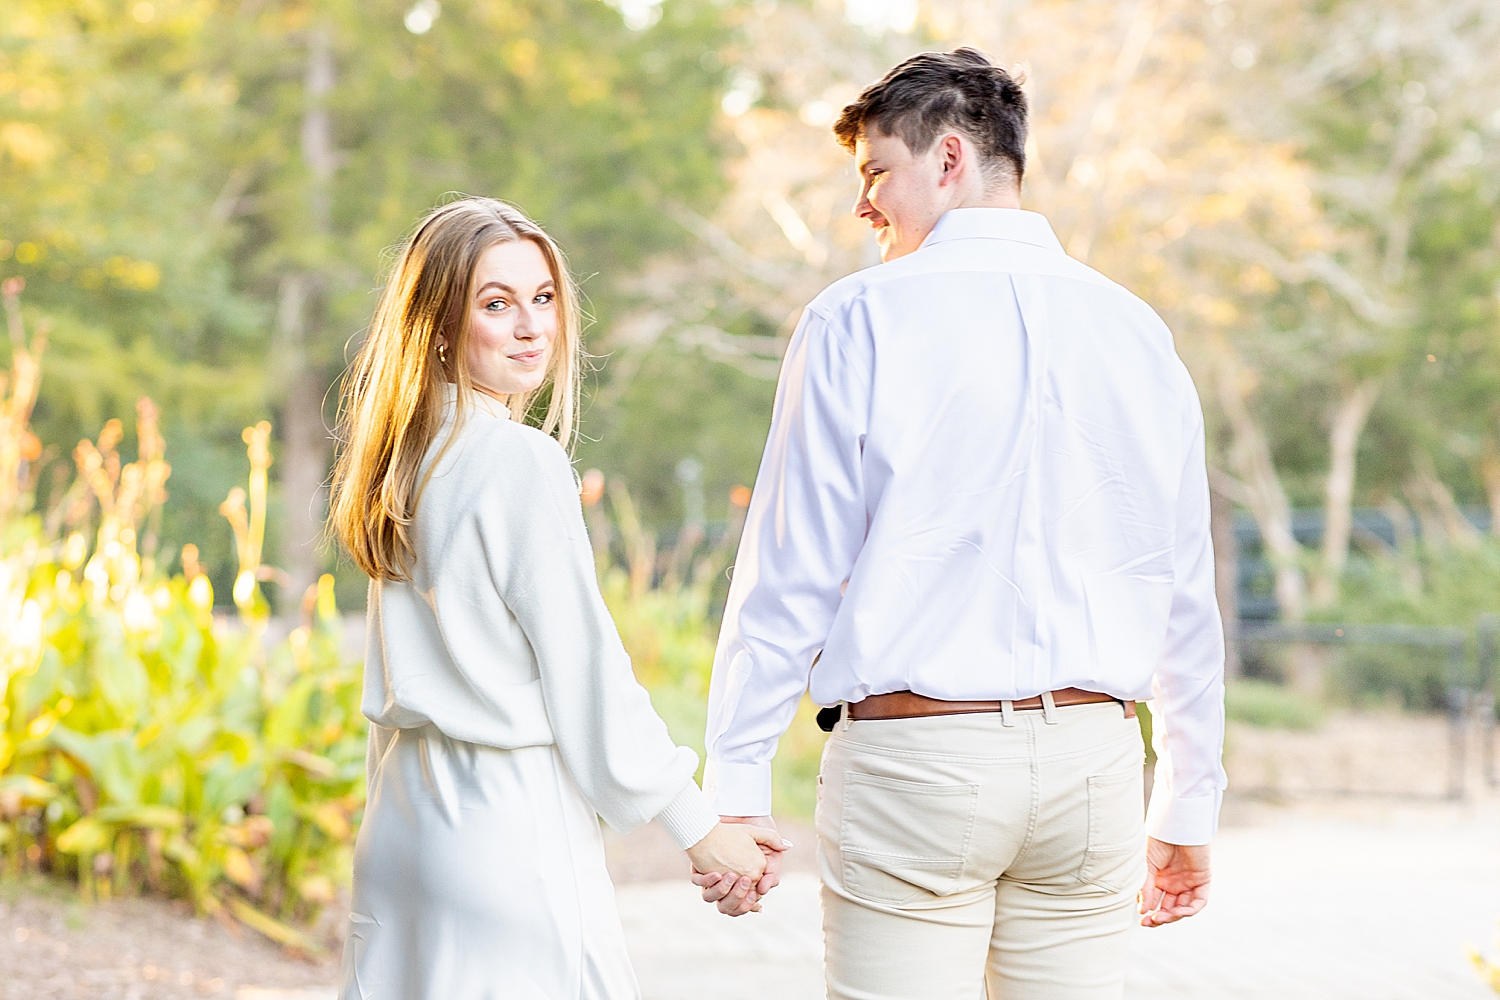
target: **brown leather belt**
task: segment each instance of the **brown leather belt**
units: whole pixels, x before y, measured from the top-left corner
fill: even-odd
[[[847,704],[848,717],[855,721],[903,719],[962,714],[998,713],[1003,711],[1001,701],[948,701],[930,698],[906,691],[869,696],[860,702]],[[1115,702],[1123,706],[1125,718],[1136,718],[1135,702],[1116,698],[1107,694],[1074,688],[1065,688],[1051,692],[1054,706],[1059,708],[1079,705]],[[1045,709],[1042,696],[1010,702],[1013,711],[1032,711]]]

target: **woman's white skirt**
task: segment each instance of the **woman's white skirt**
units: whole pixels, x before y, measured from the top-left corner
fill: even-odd
[[[352,909],[343,958],[342,1000],[638,1000],[639,990],[627,955],[597,817],[576,788],[553,745],[504,750],[455,741],[431,725],[417,729],[383,730],[375,735],[378,756],[369,779],[369,797],[355,849]]]

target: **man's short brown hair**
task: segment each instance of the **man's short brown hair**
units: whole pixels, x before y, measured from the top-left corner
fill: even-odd
[[[1024,172],[1027,125],[1027,101],[1019,82],[976,49],[965,47],[947,53],[926,52],[906,60],[861,93],[857,100],[845,107],[832,128],[841,145],[852,153],[857,141],[872,132],[901,138],[914,154],[925,153],[941,134],[950,131],[960,132],[975,143],[984,162],[987,181],[1011,180],[1018,185]]]

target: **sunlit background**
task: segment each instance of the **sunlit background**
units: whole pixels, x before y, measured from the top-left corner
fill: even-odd
[[[19,913],[47,894],[173,898],[310,955],[335,950],[363,791],[363,723],[357,712],[364,579],[319,537],[339,380],[396,246],[422,212],[459,192],[513,200],[560,239],[587,296],[593,357],[577,460],[604,589],[641,675],[680,741],[701,746],[702,702],[734,544],[765,437],[780,354],[804,304],[831,280],[878,261],[869,230],[855,218],[852,164],[828,132],[840,108],[899,59],[925,49],[975,44],[1024,78],[1033,120],[1024,202],[1049,218],[1070,253],[1141,295],[1163,315],[1200,390],[1208,424],[1220,595],[1230,633],[1231,819],[1279,802],[1307,824],[1306,803],[1402,803],[1437,829],[1399,842],[1500,857],[1474,817],[1492,821],[1500,545],[1500,3],[1481,0],[258,0],[6,0],[0,14],[0,270],[8,327],[0,435],[0,861]],[[1483,996],[1463,948],[1484,945],[1500,906],[1491,900],[1478,931],[1433,924],[1434,953],[1415,959],[1378,935],[1338,982],[1244,996]],[[793,824],[810,820],[820,736],[803,714],[778,756],[778,808]],[[0,961],[45,970],[31,926],[17,924]],[[180,970],[198,993],[258,982],[250,972]],[[1167,980],[1136,979],[1162,998],[1231,995]],[[1500,872],[1467,862],[1474,884],[1500,895]],[[122,982],[162,985],[139,956]],[[1408,992],[1392,969],[1422,968]]]

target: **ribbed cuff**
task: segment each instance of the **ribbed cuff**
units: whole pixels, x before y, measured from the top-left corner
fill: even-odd
[[[719,821],[718,816],[712,809],[707,798],[695,783],[690,778],[686,786],[655,818],[680,848],[685,850],[701,841]]]
[[[1208,845],[1216,832],[1222,796],[1222,792],[1217,790],[1205,795],[1175,798],[1165,791],[1153,791],[1146,818],[1146,832],[1152,837],[1165,843],[1182,846]]]
[[[771,814],[772,794],[772,769],[770,763],[758,764],[734,763],[710,759],[706,764],[704,778],[704,789],[720,816],[766,816]]]

